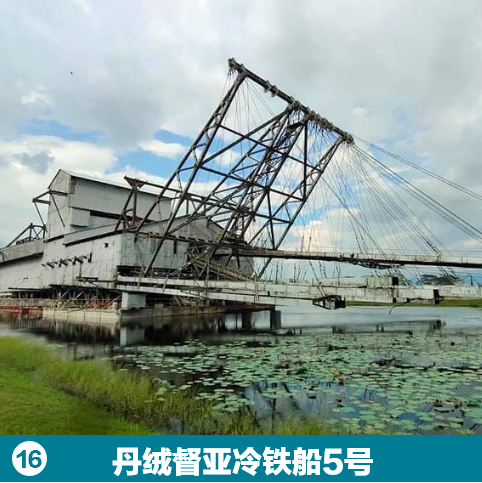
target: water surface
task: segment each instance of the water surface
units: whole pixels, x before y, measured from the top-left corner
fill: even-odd
[[[82,343],[70,339],[60,343],[74,357],[98,357],[109,360],[120,370],[141,371],[159,383],[158,397],[162,398],[166,390],[187,391],[194,398],[212,400],[219,417],[241,411],[252,411],[265,423],[289,416],[295,418],[309,416],[334,424],[341,422],[350,430],[422,433],[444,432],[449,433],[468,432],[482,433],[482,310],[472,308],[420,307],[351,307],[333,312],[320,309],[283,309],[280,328],[271,326],[269,313],[233,314],[203,319],[180,319],[148,332],[145,344],[122,349],[112,340],[93,340]],[[0,336],[13,334],[59,345],[60,334],[39,322],[24,326],[18,321],[0,325]]]

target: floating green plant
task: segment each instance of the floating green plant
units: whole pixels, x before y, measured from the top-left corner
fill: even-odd
[[[311,334],[295,337],[257,336],[253,339],[242,337],[235,341],[214,345],[195,340],[169,348],[151,346],[138,348],[138,355],[129,361],[142,370],[150,366],[150,373],[156,372],[183,391],[192,391],[197,399],[217,402],[214,407],[216,412],[231,414],[251,408],[261,422],[268,415],[317,415],[327,420],[340,421],[353,427],[368,426],[375,430],[391,427],[406,432],[432,432],[442,430],[476,430],[482,423],[482,411],[478,409],[482,404],[482,337],[481,333],[444,335],[438,332],[414,334],[373,333],[369,334]],[[124,363],[122,357],[115,356],[114,363],[121,367]]]

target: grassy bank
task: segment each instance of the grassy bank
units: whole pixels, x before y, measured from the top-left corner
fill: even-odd
[[[463,307],[482,308],[482,299],[448,299],[441,301],[438,305],[434,305],[427,303],[414,302],[406,303],[395,303],[397,304],[389,303],[372,302],[356,301],[347,301],[347,306],[384,306],[391,307],[395,306],[414,307]]]
[[[130,422],[86,401],[53,388],[42,382],[33,380],[17,371],[11,371],[0,363],[0,405],[2,409],[0,413],[0,434],[101,434],[145,434],[151,431],[147,428]]]
[[[341,429],[328,426],[316,421],[292,420],[260,427],[253,415],[246,412],[216,417],[211,416],[212,403],[195,400],[189,393],[163,392],[157,383],[144,376],[113,370],[110,366],[94,361],[76,361],[63,359],[51,349],[12,338],[0,338],[0,434],[103,434],[167,432],[174,426],[179,431],[191,434],[340,434]]]

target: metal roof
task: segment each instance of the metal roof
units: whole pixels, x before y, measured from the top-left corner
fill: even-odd
[[[73,178],[85,180],[115,187],[127,190],[131,190],[131,187],[126,183],[125,185],[121,183],[91,176],[63,169],[59,169],[50,184],[49,189],[55,179],[61,172],[65,173]],[[142,191],[140,192],[148,195],[157,196],[157,194],[152,192],[146,191]],[[163,196],[162,199],[169,199],[171,198]]]

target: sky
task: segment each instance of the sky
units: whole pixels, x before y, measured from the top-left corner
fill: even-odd
[[[228,58],[233,57],[293,95],[345,130],[387,148],[477,192],[482,193],[481,161],[482,141],[482,2],[475,0],[450,1],[318,0],[222,0],[130,1],[90,0],[0,0],[0,220],[0,245],[4,245],[37,216],[30,199],[44,191],[59,168],[122,181],[124,174],[157,180],[169,175],[220,99],[226,79]],[[419,184],[430,193],[436,193],[460,215],[479,219],[480,210],[469,200],[441,191],[427,179]]]

